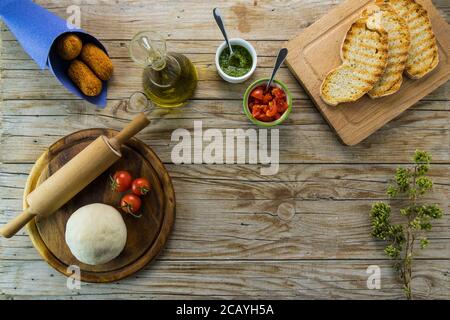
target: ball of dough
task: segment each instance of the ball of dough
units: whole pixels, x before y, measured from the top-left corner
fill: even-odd
[[[109,262],[120,254],[125,247],[127,236],[127,228],[121,215],[114,207],[99,203],[94,203],[80,208],[73,213],[66,224],[65,240],[72,253],[80,262],[91,265],[97,265]]]

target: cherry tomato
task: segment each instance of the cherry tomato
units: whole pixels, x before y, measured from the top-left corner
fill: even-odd
[[[129,190],[131,186],[132,181],[132,177],[130,173],[127,171],[116,171],[114,175],[110,177],[112,190],[118,192],[123,192]]]
[[[271,92],[272,94],[272,96],[274,96],[279,99],[284,99],[285,97],[285,95],[283,91],[282,90],[282,89],[276,87],[274,88],[273,88]]]
[[[150,191],[151,187],[150,183],[147,179],[143,178],[137,178],[132,182],[132,186],[131,188],[133,193],[139,196],[142,196],[146,194]]]
[[[257,118],[261,113],[261,111],[258,107],[257,109],[254,105],[252,112],[252,116],[255,118]]]
[[[276,105],[275,101],[271,101],[269,104],[268,108],[265,113],[268,117],[272,117],[276,115],[278,111],[277,108],[277,103]]]
[[[123,211],[135,217],[139,217],[142,215],[136,215],[136,212],[138,212],[142,204],[142,202],[140,198],[136,195],[132,193],[123,196],[120,202],[120,206]]]
[[[264,93],[262,88],[260,87],[255,88],[253,91],[252,91],[250,95],[254,98],[259,100],[263,100],[264,96]]]
[[[272,118],[267,116],[268,115],[261,113],[263,114],[261,114],[257,117],[257,121],[258,120],[265,122],[271,122],[272,120]]]
[[[263,106],[262,106],[258,104],[254,104],[252,108],[252,113],[261,113],[263,110]]]
[[[281,100],[277,99],[276,101],[277,107],[277,109],[279,113],[283,113],[287,110],[288,106],[286,101],[285,100]]]
[[[263,98],[263,102],[267,104],[271,101],[273,100],[273,98],[271,94],[270,93],[266,93]]]

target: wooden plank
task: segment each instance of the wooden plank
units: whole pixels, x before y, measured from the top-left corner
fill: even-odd
[[[48,70],[16,70],[6,69],[2,71],[3,84],[2,89],[3,99],[7,100],[14,99],[79,99],[66,90],[54,77]],[[249,80],[241,84],[235,84],[231,86],[220,78],[213,63],[212,55],[205,60],[206,55],[202,55],[202,57],[198,57],[197,69],[199,74],[199,80],[198,87],[193,99],[234,99],[242,97],[245,90],[251,82],[263,77],[267,77],[271,71],[271,67],[262,67],[258,68]],[[112,59],[115,66],[115,74],[109,84],[108,99],[121,99],[129,96],[137,90],[141,90],[141,77],[142,69],[138,66],[128,59]],[[287,68],[282,68],[277,75],[278,79],[286,83],[292,94],[294,99],[309,99],[305,92]],[[432,100],[445,100],[449,98],[448,88],[450,84],[445,85],[425,98]],[[269,66],[272,64],[266,59],[265,65]]]
[[[302,29],[308,26],[343,1],[341,0],[328,0],[318,1],[314,0],[292,1],[269,1],[265,0],[238,2],[231,0],[220,0],[208,1],[208,5],[202,0],[146,2],[136,1],[117,2],[112,0],[83,2],[80,6],[82,16],[81,27],[102,39],[130,39],[135,33],[150,28],[165,33],[172,39],[218,40],[222,37],[212,18],[211,9],[215,7],[220,7],[226,21],[228,30],[231,37],[241,37],[248,40],[284,40],[291,39]],[[70,0],[57,1],[53,0],[38,0],[38,4],[42,5],[61,17],[67,17],[66,8],[74,3]],[[448,0],[434,0],[435,5],[439,8],[442,15],[448,22],[450,15]],[[267,26],[279,26],[282,20],[282,32],[268,31]],[[12,39],[11,35],[6,33],[4,39]]]
[[[76,97],[65,89],[54,77],[48,70],[3,70],[3,97],[5,100],[14,99],[75,99]],[[249,84],[259,78],[266,77],[270,74],[270,68],[258,68],[252,76],[246,83],[229,86],[227,83],[220,79],[212,62],[202,65],[197,65],[199,80],[198,86],[193,99],[227,99],[241,97]],[[141,77],[142,69],[130,61],[120,61],[114,60],[115,68],[115,74],[108,84],[108,98],[113,99],[129,97],[134,91],[141,90],[141,86],[142,81]],[[307,98],[306,94],[286,68],[283,68],[278,75],[278,79],[286,83],[291,90],[294,98]]]
[[[82,284],[80,290],[69,291],[66,286],[66,279],[51,269],[43,262],[20,261],[6,262],[0,266],[0,299],[26,298],[45,299],[101,299],[112,298],[153,299],[163,297],[186,299],[200,297],[229,299],[233,298],[286,299],[312,299],[316,298],[341,299],[404,299],[401,286],[392,270],[390,262],[382,260],[305,262],[305,261],[258,261],[238,262],[232,261],[177,262],[158,261],[149,268],[133,277],[113,284],[98,285],[92,284]],[[413,286],[416,299],[449,299],[450,287],[448,261],[418,261],[414,270]],[[381,268],[381,290],[367,290],[367,267],[375,264]]]
[[[189,55],[192,57],[203,55],[215,55],[216,50],[223,40],[204,40],[200,41],[192,40],[169,40],[167,42],[167,46],[168,50]],[[32,61],[16,40],[5,40],[0,54],[3,60],[17,61],[22,60]],[[251,42],[257,52],[258,56],[264,58],[268,57],[270,58],[275,57],[278,52],[279,48],[283,45],[284,41],[276,40],[271,41],[259,40]],[[128,47],[129,41],[123,40],[106,40],[101,42],[106,48],[110,57],[115,59],[118,58],[130,58]],[[15,66],[4,63],[5,68],[15,68]],[[36,69],[37,65],[33,62]]]
[[[182,166],[168,165],[177,195],[177,220],[173,234],[161,259],[271,259],[275,257],[280,260],[293,259],[383,259],[382,243],[370,238],[370,223],[368,216],[372,202],[386,198],[384,192],[387,182],[395,169],[395,165],[282,165],[276,177],[260,177],[258,169],[248,165],[240,166],[224,166],[204,165]],[[4,211],[0,216],[0,225],[18,213],[21,205],[22,191],[30,166],[24,164],[20,166],[3,164],[0,169],[0,196]],[[447,213],[441,220],[437,220],[430,236],[431,242],[429,249],[418,253],[418,258],[450,259],[450,217]],[[7,240],[0,240],[0,260],[40,259],[23,231],[20,236]],[[447,212],[450,208],[447,195],[450,191],[448,166],[435,164],[430,172],[435,182],[434,194],[427,201],[439,203]]]
[[[117,118],[125,118],[129,116],[122,110],[117,110],[116,114],[112,114],[111,109],[117,106],[121,99],[109,99],[105,108],[101,109],[88,104],[81,100],[9,100],[0,102],[0,116],[22,117],[25,116],[65,116],[68,114],[83,114],[87,115],[94,114],[101,116],[113,116]],[[237,99],[224,101],[210,100],[197,100],[189,102],[186,106],[173,112],[168,112],[158,108],[150,113],[155,117],[163,117],[166,119],[173,119],[182,117],[186,118],[201,119],[226,113],[229,114],[241,114],[240,106],[241,100]],[[446,101],[436,101],[424,100],[414,106],[409,110],[426,111],[450,111],[450,104]],[[293,100],[297,107],[312,115],[317,114],[317,119],[322,119],[311,102],[307,100],[303,101]],[[323,120],[317,123],[324,123]]]
[[[197,67],[201,80],[219,80],[212,71],[216,71],[214,64],[215,54],[191,54],[187,53],[186,55]],[[33,60],[27,59],[4,59],[0,64],[1,67],[5,70],[35,70],[39,71],[39,67]],[[258,57],[258,68],[272,68],[276,57]],[[122,58],[112,58],[114,64],[120,68],[128,68],[130,67],[140,69],[135,64],[130,66],[130,62],[127,57]]]
[[[322,200],[327,201],[360,200],[365,199],[370,201],[387,199],[385,192],[387,185],[392,178],[398,165],[374,164],[281,164],[277,175],[271,176],[261,176],[259,167],[251,165],[183,165],[165,164],[177,188],[177,199],[185,201],[206,200],[249,200],[274,201],[269,210],[275,213],[280,201],[292,200]],[[0,164],[0,198],[18,200],[22,199],[22,191],[31,168],[33,164]],[[450,173],[447,165],[433,164],[429,173],[434,182],[433,193],[427,198],[445,204],[450,191]],[[8,210],[17,210],[21,209],[10,207],[6,201],[4,208]]]
[[[450,136],[449,123],[450,113],[446,111],[409,110],[358,146],[351,148],[341,145],[322,118],[312,107],[306,108],[301,107],[311,103],[304,101],[297,101],[293,104],[295,110],[285,124],[279,127],[280,155],[280,163],[329,163],[333,162],[346,163],[387,163],[408,162],[415,149],[428,150],[433,156],[434,161],[438,163],[448,163],[450,158],[449,140]],[[84,103],[61,101],[50,102],[42,101],[38,103],[47,108],[61,108],[75,113],[46,116],[3,116],[2,125],[2,152],[0,159],[4,162],[34,162],[44,149],[60,137],[75,131],[91,127],[103,127],[120,128],[132,116],[122,113],[115,117],[97,111]],[[240,101],[192,101],[185,107],[174,112],[158,109],[151,112],[150,116],[154,121],[139,137],[153,148],[165,163],[171,162],[171,150],[178,142],[171,142],[171,135],[175,129],[184,128],[192,131],[195,119],[202,119],[203,129],[216,128],[221,130],[238,128],[243,129],[256,129],[242,114]],[[245,151],[245,146],[239,146],[241,152]],[[10,102],[3,102],[7,107]]]
[[[292,200],[288,202],[256,200],[239,201],[229,200],[214,200],[196,201],[181,200],[177,201],[177,218],[173,234],[159,258],[163,260],[249,260],[256,259],[261,260],[274,259],[279,261],[296,259],[307,260],[385,259],[383,242],[374,240],[370,235],[370,223],[368,217],[371,203],[367,201],[318,201]],[[446,215],[443,219],[434,223],[433,231],[429,235],[430,244],[426,251],[417,250],[416,258],[421,259],[440,259],[450,261],[450,236],[448,229],[450,221]],[[31,245],[29,238],[23,233],[9,240],[1,239],[0,244],[0,257],[1,261],[18,260],[42,260]],[[297,213],[289,221],[284,215],[282,220],[276,213],[280,204],[293,206]],[[19,212],[7,211],[0,220],[2,224]],[[212,207],[222,206],[222,208],[208,210],[207,206]]]
[[[27,87],[36,81],[36,77],[40,79],[41,85],[48,85],[42,78],[55,83],[55,87],[60,86],[58,95],[64,95],[66,99],[77,99],[77,97],[67,92],[62,88],[48,71],[41,71],[34,61],[28,58],[26,54],[16,41],[7,41],[0,52],[2,55],[0,62],[0,67],[4,70],[13,70],[10,75],[7,71],[5,76],[20,78],[22,73],[29,78],[34,79],[24,83]],[[199,72],[200,81],[217,81],[223,83],[223,86],[213,86],[211,89],[217,88],[214,94],[218,97],[223,96],[223,91],[230,92],[224,88],[230,88],[226,83],[221,80],[217,74],[214,64],[215,45],[221,43],[218,41],[200,41],[198,46],[191,47],[193,41],[171,41],[169,45],[173,44],[175,51],[185,53],[195,64]],[[133,79],[139,80],[140,68],[128,59],[128,53],[127,44],[122,41],[107,41],[103,44],[107,47],[115,65],[117,77],[124,77],[124,75],[131,75]],[[255,42],[259,57],[258,60],[259,77],[267,76],[274,63],[274,55],[282,44],[280,41],[258,41]],[[305,93],[298,83],[289,77],[290,74],[286,67],[282,67],[281,78],[293,87],[294,99],[308,99]],[[432,93],[425,98],[427,100],[443,100],[449,98],[448,89],[450,83],[445,83],[443,87]],[[125,86],[121,83],[120,91],[133,92],[131,86],[135,89],[140,87],[140,83],[128,82]],[[114,92],[108,96],[111,99],[118,98]],[[246,85],[232,85],[240,87],[245,91]],[[10,98],[14,98],[14,93],[10,93]],[[247,85],[252,81],[250,80],[245,83]],[[45,98],[52,98],[51,94]],[[229,95],[222,98],[229,99]],[[124,93],[118,93],[122,97]],[[198,99],[203,97],[197,95]],[[25,99],[30,99],[26,95]],[[32,77],[35,72],[35,78]],[[117,91],[114,87],[111,89]],[[256,76],[251,79],[255,80]]]

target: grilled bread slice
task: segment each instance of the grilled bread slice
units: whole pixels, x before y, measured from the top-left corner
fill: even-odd
[[[393,94],[399,90],[403,81],[403,73],[407,62],[410,45],[410,41],[409,30],[406,23],[403,18],[400,17],[392,7],[392,6],[382,0],[377,0],[374,14],[380,15],[381,22],[388,35],[388,62],[383,76],[368,94],[372,98],[378,98]]]
[[[365,11],[361,17],[353,23],[346,35],[341,52],[341,56],[343,63],[338,67],[329,72],[323,81],[320,90],[320,94],[325,103],[334,106],[346,102],[352,102],[357,100],[372,89],[374,85],[378,82],[383,74],[387,64],[388,54],[388,39],[387,34],[382,27],[379,17],[369,14]]]
[[[411,43],[409,54],[406,66],[406,74],[413,79],[420,79],[435,69],[439,62],[439,57],[437,45],[430,20],[426,11],[420,4],[413,0],[387,0],[384,2],[389,2],[397,12],[406,22],[409,28]]]

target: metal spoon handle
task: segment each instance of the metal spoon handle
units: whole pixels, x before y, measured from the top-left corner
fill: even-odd
[[[279,52],[277,56],[277,57],[273,71],[270,79],[266,87],[266,91],[269,89],[272,82],[275,76],[275,75],[286,58],[288,53],[288,49],[286,48],[282,48]]]
[[[228,46],[230,51],[230,56],[233,52],[233,51],[226,32],[224,25],[224,23],[219,10],[218,8],[214,8],[213,11],[213,15],[217,24],[223,35]]]

